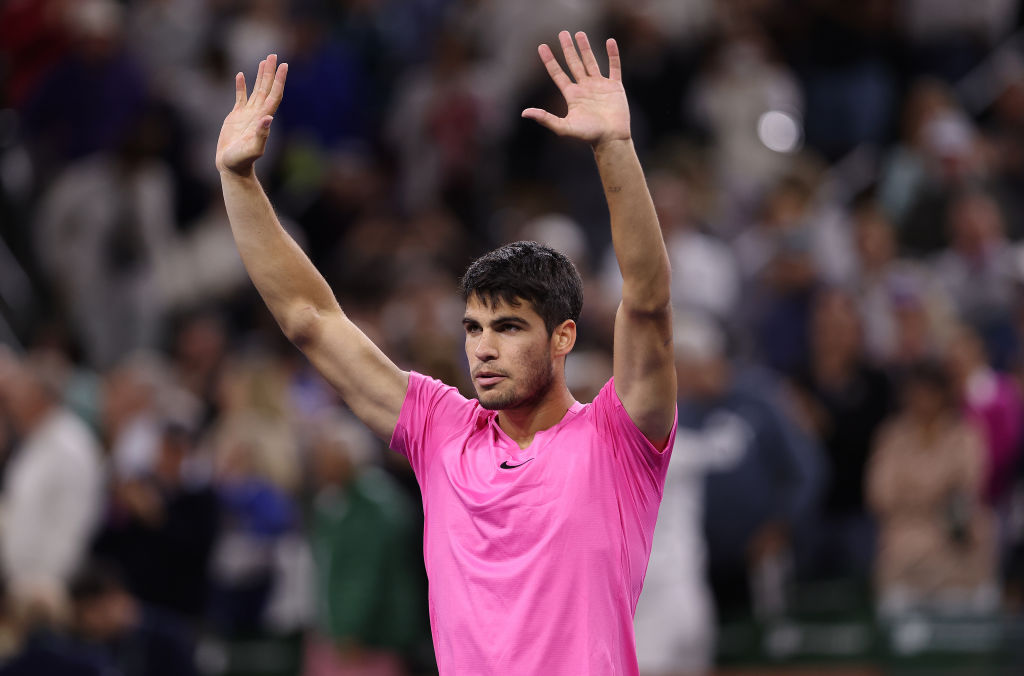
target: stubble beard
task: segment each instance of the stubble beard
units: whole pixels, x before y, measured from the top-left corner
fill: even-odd
[[[543,399],[550,390],[554,382],[554,367],[549,361],[538,360],[535,367],[531,368],[526,374],[523,387],[500,393],[486,393],[478,390],[478,399],[482,408],[489,410],[502,410],[520,408],[530,406]]]

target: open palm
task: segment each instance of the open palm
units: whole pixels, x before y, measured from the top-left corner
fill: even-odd
[[[225,119],[217,142],[216,163],[218,170],[243,175],[251,173],[253,164],[264,152],[272,119],[282,99],[288,66],[284,63],[277,65],[277,56],[272,54],[260,63],[252,94],[247,96],[245,79],[243,73],[238,73],[235,78],[236,92],[235,105]]]
[[[538,52],[550,76],[566,100],[568,110],[566,116],[561,118],[539,108],[529,108],[523,111],[522,116],[534,120],[560,135],[581,139],[594,145],[613,140],[626,140],[631,138],[628,105],[621,79],[621,67],[617,43],[611,38],[606,43],[609,60],[609,77],[603,77],[585,32],[577,32],[575,38],[579,53],[569,33],[563,30],[558,36],[572,79],[565,73],[547,44],[540,45]]]

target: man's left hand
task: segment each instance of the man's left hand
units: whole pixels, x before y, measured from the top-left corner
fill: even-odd
[[[534,120],[561,136],[581,139],[596,147],[604,143],[631,139],[628,104],[621,80],[621,67],[617,43],[611,38],[606,44],[609,61],[609,77],[603,76],[585,33],[581,31],[575,34],[576,46],[568,31],[562,31],[558,36],[572,79],[565,73],[547,44],[539,45],[538,52],[549,74],[565,99],[568,109],[567,115],[560,118],[542,109],[528,108],[522,112],[522,117]]]

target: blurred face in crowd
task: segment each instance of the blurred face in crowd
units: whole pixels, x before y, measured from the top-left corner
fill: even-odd
[[[870,208],[859,212],[855,218],[856,247],[862,270],[878,269],[893,259],[896,249],[892,228],[879,209]]]
[[[110,591],[99,596],[78,602],[75,609],[77,631],[90,640],[103,642],[115,639],[133,627],[137,620],[138,611],[137,604],[125,591]]]
[[[315,479],[318,486],[343,486],[349,482],[355,473],[355,468],[349,457],[348,450],[340,440],[322,437],[315,440],[312,446],[313,467]]]
[[[129,368],[119,368],[111,372],[106,378],[103,384],[102,397],[102,417],[104,426],[108,433],[116,433],[121,426],[136,415],[146,410],[150,407],[152,396],[150,389],[141,382]]]
[[[972,194],[963,197],[954,202],[950,209],[949,221],[952,243],[956,250],[966,257],[977,257],[983,255],[991,245],[1000,239],[1003,233],[1002,217],[998,205],[989,197],[979,194]]]
[[[946,414],[949,408],[949,393],[934,383],[919,379],[914,379],[906,384],[903,395],[905,410],[912,419],[923,422],[932,421]]]
[[[508,409],[532,406],[542,400],[555,383],[555,360],[567,354],[575,340],[575,323],[569,320],[561,324],[549,335],[542,318],[526,301],[513,305],[500,301],[490,306],[474,295],[467,302],[463,322],[465,333],[465,349],[474,386],[482,407],[492,410]]]
[[[173,430],[165,430],[162,436],[154,470],[157,477],[165,486],[174,486],[181,482],[182,468],[191,448],[191,440],[185,431]]]
[[[29,434],[40,418],[52,405],[53,399],[44,387],[25,365],[11,361],[0,366],[0,410],[8,419],[14,431],[21,435]]]
[[[818,354],[830,354],[835,357],[850,358],[856,355],[860,349],[861,332],[860,319],[851,299],[843,293],[836,291],[825,291],[817,300],[815,304],[811,328],[812,345]]]

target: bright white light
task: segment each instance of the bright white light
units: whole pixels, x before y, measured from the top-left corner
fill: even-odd
[[[798,121],[794,116],[781,111],[774,110],[763,113],[760,117],[757,124],[758,135],[761,142],[771,150],[782,153],[792,153],[800,148],[802,140],[802,132]]]

